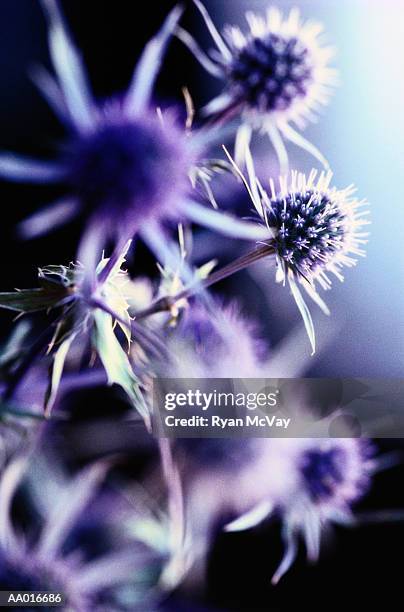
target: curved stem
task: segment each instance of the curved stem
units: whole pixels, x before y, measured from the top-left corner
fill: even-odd
[[[157,313],[170,310],[173,305],[180,300],[189,298],[195,295],[202,289],[204,289],[246,268],[250,265],[261,259],[274,253],[273,246],[266,244],[238,258],[229,264],[213,273],[206,279],[198,282],[182,290],[173,296],[165,296],[159,299],[147,308],[135,314],[135,320],[142,319]]]

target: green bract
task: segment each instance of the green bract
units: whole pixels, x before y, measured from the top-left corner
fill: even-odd
[[[53,313],[54,317],[50,325],[54,328],[51,340],[47,347],[46,353],[52,355],[52,364],[50,369],[49,382],[44,401],[45,414],[49,416],[56,399],[67,356],[75,339],[82,334],[88,334],[92,348],[100,360],[106,372],[109,384],[117,384],[125,390],[131,402],[147,423],[149,422],[147,408],[142,396],[140,383],[131,366],[128,356],[116,331],[116,325],[120,328],[128,348],[131,341],[131,320],[128,310],[129,306],[124,293],[125,286],[129,279],[127,273],[122,268],[130,243],[128,243],[122,255],[105,275],[105,270],[109,260],[105,258],[98,265],[94,288],[89,291],[83,266],[73,263],[68,266],[52,265],[38,269],[39,288],[0,293],[0,307],[18,312],[21,315],[44,311],[49,315]]]

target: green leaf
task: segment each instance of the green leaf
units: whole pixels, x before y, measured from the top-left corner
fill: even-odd
[[[163,554],[167,554],[168,550],[168,529],[167,525],[150,516],[150,517],[135,518],[132,524],[129,525],[130,532],[137,540],[145,544],[149,547]]]
[[[196,273],[196,277],[203,280],[209,277],[210,274],[217,264],[217,260],[214,259],[207,262],[198,268],[197,267]]]
[[[76,336],[76,334],[72,334],[66,338],[59,346],[53,357],[50,375],[50,381],[46,393],[44,406],[45,412],[45,416],[49,417],[54,403],[55,401],[63,372],[65,360],[72,343]]]
[[[114,324],[111,315],[100,309],[96,309],[93,313],[94,324],[93,343],[95,349],[104,367],[107,374],[109,384],[117,384],[124,389],[133,404],[145,421],[148,426],[150,425],[150,418],[148,409],[146,405],[140,389],[140,382],[134,373],[127,355],[121,346],[114,332]]]
[[[10,335],[5,344],[1,346],[0,357],[0,374],[7,371],[12,367],[20,360],[27,349],[27,339],[31,330],[31,326],[28,320],[20,320],[13,328]]]
[[[4,308],[10,310],[22,313],[27,313],[45,310],[56,307],[59,302],[63,299],[65,293],[60,291],[55,292],[51,292],[43,288],[20,290],[12,292],[4,292],[0,293],[0,308]]]

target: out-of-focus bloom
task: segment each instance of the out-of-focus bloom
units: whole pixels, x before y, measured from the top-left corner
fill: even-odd
[[[330,273],[343,282],[342,267],[353,267],[357,261],[354,257],[366,255],[362,247],[367,241],[368,233],[362,231],[363,227],[371,223],[366,218],[369,213],[367,200],[357,200],[354,195],[355,189],[352,185],[344,189],[329,186],[333,175],[330,171],[318,173],[313,169],[307,178],[303,173],[292,171],[289,177],[280,177],[280,191],[276,190],[274,182],[270,179],[270,194],[266,192],[256,176],[248,147],[246,158],[248,174],[248,181],[233,160],[234,167],[243,181],[246,187],[257,212],[266,225],[271,237],[265,242],[273,247],[277,263],[276,280],[288,284],[303,318],[313,351],[315,351],[315,334],[311,315],[300,291],[298,284],[302,286],[311,299],[322,309],[325,314],[329,314],[328,308],[317,292],[316,283],[328,290],[331,286]]]
[[[243,516],[228,525],[226,530],[233,531],[248,528],[258,523],[274,511],[280,513],[283,521],[283,537],[285,544],[285,554],[272,580],[275,584],[287,572],[296,557],[299,533],[303,535],[309,560],[314,561],[318,560],[321,534],[330,522],[345,524],[353,524],[352,507],[367,491],[370,485],[372,473],[377,465],[373,447],[368,440],[351,438],[339,439],[274,439],[255,442],[260,449],[252,463],[238,473],[237,485],[244,498],[239,503],[244,506],[249,500],[256,499],[260,502]]]
[[[260,339],[256,325],[244,317],[235,303],[224,307],[216,301],[210,305],[194,304],[184,311],[183,316],[176,329],[167,335],[167,347],[171,358],[170,369],[170,376],[178,378],[206,378],[259,377],[262,369],[265,352],[264,342]]]
[[[27,314],[41,311],[52,312],[56,311],[56,318],[45,333],[40,337],[22,361],[11,375],[9,387],[4,397],[9,397],[22,377],[38,356],[45,349],[53,354],[53,363],[45,403],[45,414],[49,415],[60,383],[66,358],[74,341],[78,339],[82,340],[91,332],[91,346],[99,358],[107,374],[109,383],[116,383],[124,389],[132,403],[148,423],[148,416],[140,388],[140,384],[132,368],[127,354],[115,332],[115,327],[119,326],[128,346],[131,341],[131,319],[128,312],[128,303],[125,296],[125,286],[128,282],[128,275],[122,268],[128,246],[118,261],[104,259],[98,264],[95,285],[89,288],[83,266],[79,264],[72,264],[68,266],[48,266],[39,270],[40,288],[30,289],[0,294],[0,306],[22,314]]]
[[[86,549],[87,544],[80,540],[80,530],[84,521],[83,514],[90,508],[95,517],[95,509],[102,501],[96,493],[102,483],[108,466],[102,463],[84,469],[69,481],[59,481],[57,474],[46,470],[29,456],[23,456],[10,463],[2,475],[0,483],[1,502],[0,511],[0,582],[2,589],[24,591],[50,591],[64,594],[66,598],[64,610],[86,612],[109,609],[129,610],[146,609],[135,604],[126,606],[118,600],[122,589],[134,590],[137,580],[151,559],[150,553],[143,545],[120,541],[120,550],[111,550],[107,532],[107,525],[113,525],[114,505],[108,504],[108,514],[100,512],[98,519],[101,523],[92,525],[93,530],[99,527],[102,534],[98,541],[98,552]],[[20,492],[22,484],[29,484],[28,492],[34,511],[22,529],[13,513],[12,506],[16,493]],[[138,599],[141,592],[138,584]],[[40,517],[40,524],[35,517]],[[38,482],[39,477],[45,479]]]
[[[355,526],[356,517],[352,510],[370,488],[373,474],[389,465],[389,458],[375,457],[375,448],[368,439],[348,438],[286,438],[256,439],[179,440],[179,447],[192,467],[192,472],[184,470],[185,488],[187,492],[187,530],[191,535],[195,561],[206,556],[211,539],[220,524],[230,516],[236,517],[223,528],[229,532],[250,529],[271,517],[281,517],[285,553],[272,579],[274,585],[288,571],[297,556],[299,539],[302,535],[306,546],[308,559],[314,563],[318,559],[322,536],[327,534],[332,524]],[[377,520],[378,512],[372,515]]]
[[[42,183],[60,183],[68,187],[70,195],[34,215],[23,223],[22,230],[26,236],[40,235],[80,214],[87,220],[87,228],[80,248],[79,259],[86,265],[97,261],[108,237],[118,242],[118,250],[134,235],[140,235],[161,260],[172,259],[173,255],[160,222],[186,218],[226,233],[250,240],[258,239],[257,228],[192,200],[190,173],[196,179],[200,173],[197,169],[207,146],[218,138],[218,130],[194,132],[180,127],[171,113],[163,114],[152,107],[150,100],[155,79],[160,68],[168,42],[182,11],[178,6],[169,14],[161,29],[147,45],[136,67],[129,89],[123,97],[98,103],[93,98],[81,60],[59,12],[56,0],[43,0],[50,21],[49,44],[57,79],[42,71],[38,73],[36,81],[50,105],[70,131],[55,162],[21,158],[9,153],[0,155],[0,175],[10,180]]]
[[[204,19],[216,46],[209,56],[204,53],[190,34],[181,28],[177,28],[177,35],[188,47],[208,72],[224,82],[225,91],[209,103],[205,109],[207,115],[221,121],[241,113],[243,122],[238,133],[236,148],[236,159],[240,162],[243,157],[243,148],[250,140],[253,128],[260,130],[270,137],[284,173],[287,163],[287,155],[283,139],[287,139],[305,149],[327,166],[326,161],[320,152],[290,125],[294,124],[301,130],[308,121],[314,121],[319,108],[328,102],[332,86],[336,84],[336,71],[328,65],[335,51],[332,47],[322,45],[321,37],[323,26],[313,20],[302,21],[297,8],[291,10],[287,18],[275,7],[269,8],[265,17],[249,12],[245,15],[250,31],[244,32],[237,26],[227,26],[221,36],[206,9],[199,0],[194,0]]]
[[[225,307],[216,301],[207,305],[190,303],[182,312],[176,327],[166,327],[167,359],[152,364],[156,376],[179,378],[197,378],[203,388],[203,379],[240,377],[264,379],[280,375],[301,376],[308,364],[308,356],[304,349],[304,331],[299,329],[291,333],[288,342],[271,352],[261,338],[258,327],[243,316],[235,303]],[[225,517],[244,514],[257,504],[262,512],[261,503],[266,494],[259,485],[255,496],[253,493],[256,461],[261,462],[262,450],[255,439],[247,438],[227,439],[191,438],[175,440],[172,447],[175,468],[179,474],[184,495],[183,500],[184,510],[183,541],[174,543],[181,547],[170,551],[174,576],[189,571],[196,580],[200,576],[212,536]],[[250,486],[245,495],[239,484],[239,474],[246,474],[250,469]],[[166,483],[174,496],[176,489],[176,478],[167,478]],[[181,522],[176,513],[170,520]],[[154,380],[154,392],[159,382],[158,378]],[[270,511],[266,501],[266,514]]]

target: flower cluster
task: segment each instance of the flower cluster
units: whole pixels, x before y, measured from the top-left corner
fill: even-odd
[[[271,286],[270,263],[276,268],[275,280],[287,285],[298,307],[314,354],[316,342],[313,320],[301,288],[326,314],[330,314],[318,290],[331,288],[331,274],[342,280],[342,268],[353,267],[367,240],[367,203],[356,198],[353,186],[338,190],[322,153],[299,133],[328,101],[337,76],[330,63],[334,50],[323,42],[320,24],[302,20],[297,9],[285,16],[274,7],[264,16],[247,13],[248,29],[228,25],[221,34],[200,0],[194,0],[217,48],[204,52],[193,36],[180,25],[183,7],[175,7],[143,50],[125,93],[98,101],[57,0],[41,0],[49,26],[49,51],[54,74],[37,69],[34,82],[67,131],[52,160],[29,159],[7,151],[0,152],[0,178],[18,183],[58,186],[64,196],[19,223],[19,238],[38,238],[75,219],[81,235],[72,248],[71,263],[63,266],[54,251],[39,269],[37,287],[0,292],[0,308],[17,314],[20,321],[0,357],[0,581],[3,589],[64,592],[70,610],[153,610],[165,589],[177,586],[200,553],[206,556],[211,537],[219,524],[231,531],[252,527],[273,514],[281,517],[286,552],[272,580],[275,584],[293,563],[302,534],[310,560],[317,560],[323,528],[332,522],[352,523],[352,507],[367,491],[379,462],[372,444],[355,438],[168,441],[153,435],[153,390],[162,378],[266,378],[280,375],[300,376],[313,362],[298,355],[296,339],[304,328],[280,340],[272,326],[267,290]],[[209,73],[222,81],[223,92],[200,110],[194,108],[190,92],[184,88],[181,109],[154,101],[155,84],[169,43],[175,37],[183,41]],[[119,527],[120,551],[109,551],[111,542],[100,528],[107,551],[100,557],[71,535],[97,505],[112,455],[125,463],[125,439],[131,450],[130,461],[115,468],[116,488],[121,487],[130,510],[113,496],[101,510]],[[95,422],[76,437],[72,395],[65,391],[72,378],[79,394],[85,386],[114,385],[125,417],[114,410],[104,422],[98,400]],[[259,152],[252,137],[255,130],[266,134],[278,158],[281,177],[265,176],[265,185],[258,173]],[[306,174],[289,170],[286,140],[305,148],[326,168]],[[252,276],[230,286],[231,299],[215,294],[210,288],[259,262],[264,273],[264,287]],[[40,505],[16,528],[15,499],[30,472],[29,492]],[[226,186],[216,200],[216,187],[223,173],[236,186],[241,184],[246,215],[237,213],[226,200]],[[66,462],[73,471],[81,461],[90,463],[73,476],[64,474],[62,445],[66,443],[66,421],[78,455]],[[52,435],[60,445],[60,457],[45,468],[39,457]],[[132,461],[133,452],[154,457],[139,477]],[[136,587],[154,581],[158,586],[150,599]],[[147,497],[153,500],[153,512],[138,512]],[[42,521],[28,527],[38,514]],[[150,558],[157,564],[149,571]]]

